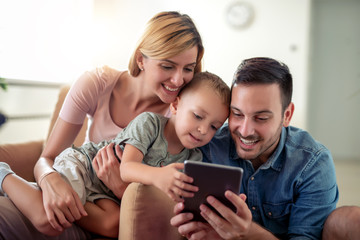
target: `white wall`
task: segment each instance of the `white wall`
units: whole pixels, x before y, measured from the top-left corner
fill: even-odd
[[[133,46],[147,21],[157,12],[167,10],[175,10],[189,15],[195,22],[202,36],[205,48],[204,69],[217,74],[230,84],[236,68],[244,58],[263,56],[275,58],[284,62],[289,66],[294,78],[294,100],[296,109],[292,124],[306,129],[305,121],[307,78],[307,67],[310,15],[310,0],[247,0],[253,7],[255,14],[254,22],[246,29],[240,30],[230,27],[225,21],[225,13],[230,3],[236,0],[185,0],[179,1],[149,0],[109,0],[105,1],[95,0],[95,14],[97,22],[105,23],[96,32],[103,36],[99,44],[104,47],[94,59],[94,65],[107,64],[120,69],[125,69]]]
[[[295,112],[292,124],[306,129],[306,108],[308,60],[310,14],[311,0],[246,0],[252,5],[255,15],[254,21],[248,28],[241,30],[230,27],[225,20],[225,13],[229,4],[235,0],[131,0],[58,0],[54,1],[42,0],[32,0],[38,4],[35,12],[27,11],[31,4],[25,0],[12,0],[13,4],[9,11],[14,11],[14,14],[8,14],[12,21],[19,21],[18,27],[23,23],[29,22],[26,27],[36,26],[36,31],[23,30],[17,34],[16,42],[23,51],[13,51],[17,54],[13,61],[15,67],[16,60],[25,58],[26,67],[19,69],[15,68],[15,73],[21,73],[22,78],[37,80],[46,80],[43,74],[40,79],[25,77],[36,69],[48,74],[50,80],[57,79],[68,82],[76,78],[79,70],[83,71],[84,67],[93,67],[106,64],[119,69],[126,69],[133,47],[145,24],[153,15],[160,11],[175,10],[187,14],[193,18],[202,36],[205,48],[204,69],[216,73],[230,84],[235,70],[239,63],[246,58],[258,56],[265,56],[275,58],[284,62],[289,66],[294,78],[294,92]],[[0,128],[0,143],[25,139],[18,127],[10,128],[11,123],[7,123],[4,127]],[[14,104],[13,100],[20,103],[28,101],[29,95],[24,95],[11,100],[11,108],[21,108],[21,104]],[[0,110],[5,108],[5,104],[10,104],[10,100],[0,92]],[[34,131],[29,135],[37,138],[46,134],[47,126],[42,133],[37,126]],[[5,43],[0,37],[5,44],[11,44],[12,40],[7,37]],[[42,57],[31,61],[40,52]],[[7,77],[13,77],[2,74],[0,68],[0,76]],[[22,6],[20,13],[16,6]],[[37,104],[32,104],[34,109],[38,108]],[[52,98],[56,100],[56,94],[52,94]],[[49,106],[53,105],[53,100],[49,101]],[[29,45],[29,39],[34,43]],[[0,60],[2,51],[0,47]]]

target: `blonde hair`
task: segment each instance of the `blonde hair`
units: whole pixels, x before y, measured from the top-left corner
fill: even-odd
[[[140,38],[132,55],[128,66],[130,74],[137,77],[140,71],[137,61],[137,57],[141,54],[146,57],[157,59],[166,59],[177,55],[186,50],[190,49],[196,45],[198,49],[198,53],[194,73],[200,72],[202,68],[201,62],[204,52],[204,50],[201,37],[193,21],[188,15],[177,12],[171,12],[161,12],[157,14],[149,21],[143,34]]]
[[[202,87],[208,87],[214,90],[214,91],[221,99],[223,104],[227,106],[230,106],[231,95],[231,91],[229,86],[218,76],[212,73],[205,71],[207,72],[202,72],[196,73],[191,81],[183,87],[179,93],[179,96],[188,92],[188,93],[192,94],[196,94],[196,89],[201,86]]]

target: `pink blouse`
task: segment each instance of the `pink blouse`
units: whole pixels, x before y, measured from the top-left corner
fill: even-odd
[[[123,129],[114,123],[111,117],[109,109],[110,104],[109,103],[112,92],[119,78],[126,71],[118,71],[107,66],[99,68],[94,69],[96,70],[85,72],[72,86],[66,97],[59,116],[64,121],[75,124],[82,124],[86,116],[89,118],[88,128],[86,134],[85,142],[91,141],[97,143],[103,140],[109,140],[113,138]]]
[[[119,71],[106,66],[90,71],[85,72],[72,86],[64,101],[62,108],[59,114],[60,119],[73,124],[83,124],[86,115],[89,118],[85,141],[97,143],[104,140],[109,140],[115,137],[123,129],[114,123],[111,117],[109,108],[110,98],[114,87],[122,74],[127,71]],[[169,117],[171,114],[170,107],[165,116]]]

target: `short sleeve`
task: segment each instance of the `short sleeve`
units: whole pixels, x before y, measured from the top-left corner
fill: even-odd
[[[156,115],[152,113],[148,112],[144,112],[139,115],[129,123],[127,127],[123,131],[119,133],[118,137],[115,138],[122,143],[130,144],[138,149],[146,156],[148,149],[158,137],[162,134],[160,118],[156,117]]]
[[[104,90],[107,83],[111,77],[111,73],[107,70],[110,68],[106,67],[97,68],[92,71],[88,71],[82,74],[78,79],[72,86],[69,91],[65,99],[61,110],[59,115],[61,119],[74,124],[82,124],[87,114],[92,116],[96,110],[99,97]]]

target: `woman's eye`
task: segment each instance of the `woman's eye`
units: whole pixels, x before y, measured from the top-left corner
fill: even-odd
[[[195,70],[192,68],[185,68],[185,71],[189,72],[193,72]]]
[[[168,70],[172,69],[172,66],[162,65],[162,68],[166,70]]]

